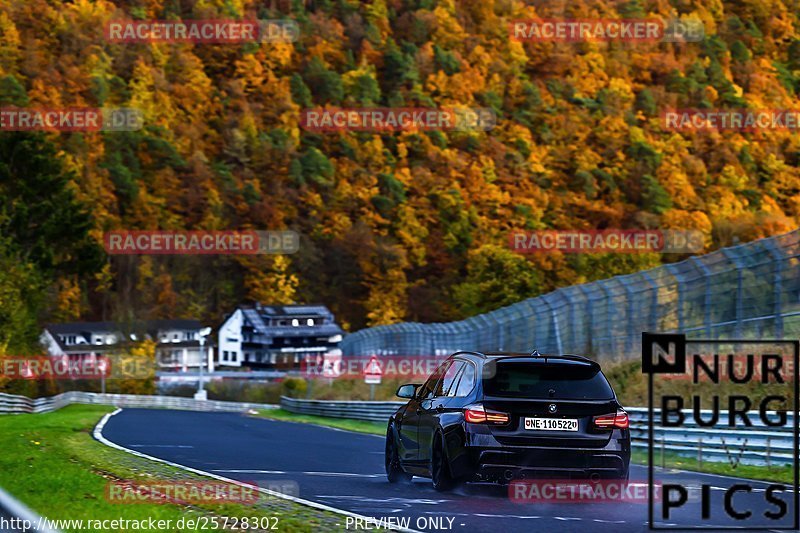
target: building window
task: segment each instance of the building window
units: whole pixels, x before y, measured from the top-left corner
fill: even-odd
[[[314,326],[315,322],[314,323],[314,319],[310,318],[308,319],[307,320],[307,325],[310,326]]]
[[[299,326],[299,320],[297,319],[292,319],[292,326],[295,327]]]

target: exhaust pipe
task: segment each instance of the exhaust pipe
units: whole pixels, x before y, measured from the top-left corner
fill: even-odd
[[[590,475],[590,479],[592,483],[596,483],[600,481],[600,474],[595,472]]]
[[[514,476],[514,475],[511,469],[507,469],[506,471],[505,469],[504,476],[505,480],[510,481]]]

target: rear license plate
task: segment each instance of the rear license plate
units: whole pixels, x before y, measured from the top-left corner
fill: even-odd
[[[564,419],[542,418],[524,418],[524,426],[526,430],[564,431],[578,431],[578,423],[577,419]]]

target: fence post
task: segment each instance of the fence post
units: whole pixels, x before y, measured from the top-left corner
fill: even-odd
[[[509,320],[509,318],[512,312],[509,308],[502,313],[492,313],[491,316],[495,323],[495,327],[496,343],[497,349],[501,351],[505,350],[505,340],[504,329]]]
[[[629,280],[633,276],[624,276],[620,278],[620,282],[625,291],[627,304],[626,309],[627,333],[626,331],[625,348],[626,356],[630,356],[633,351],[633,346],[634,340],[637,336],[637,331],[636,323],[633,318],[635,313],[635,301],[632,288],[631,289]],[[638,335],[641,335],[640,331]]]
[[[571,331],[571,337],[572,343],[569,349],[570,349],[572,353],[579,353],[583,350],[578,345],[578,336],[577,319],[576,315],[578,304],[574,298],[573,300],[573,294],[577,290],[573,287],[568,287],[561,290],[567,303],[569,311],[569,327]],[[581,323],[583,325],[585,320],[585,316]]]
[[[702,471],[703,455],[703,441],[702,437],[698,437],[698,452],[697,456],[698,466]]]
[[[785,255],[781,252],[774,239],[766,239],[765,244],[773,258],[775,267],[773,283],[774,312],[774,322],[775,336],[779,339],[783,338],[782,294],[783,290],[782,283],[784,262],[786,261]]]
[[[559,354],[563,353],[563,348],[561,340],[561,336],[560,331],[557,314],[554,308],[551,304],[548,299],[549,294],[539,297],[542,301],[547,307],[549,311],[551,321],[553,330],[553,334],[555,338],[555,346],[556,350]]]
[[[658,292],[660,287],[653,278],[646,270],[640,273],[648,282],[652,288],[650,313],[651,331],[655,332],[659,330],[658,317]]]
[[[766,438],[766,463],[768,470],[771,469],[771,439],[768,435]]]
[[[596,282],[603,292],[605,296],[605,306],[604,331],[607,335],[605,345],[607,347],[608,355],[612,358],[616,356],[616,346],[614,334],[615,326],[617,318],[616,306],[614,301],[613,294],[608,286],[611,282],[611,279],[607,279]]]
[[[583,323],[586,331],[586,337],[587,347],[585,351],[589,353],[594,353],[594,343],[593,326],[594,322],[593,299],[591,296],[591,291],[587,289],[587,285],[583,284],[578,286],[578,287],[584,295],[586,302],[586,310]]]
[[[704,276],[705,283],[704,292],[704,325],[706,332],[706,338],[712,338],[711,323],[712,325],[712,298],[711,283],[712,273],[706,264],[695,256],[691,256],[690,260],[697,268],[701,270]]]
[[[674,277],[678,299],[676,307],[677,321],[678,324],[677,331],[682,332],[684,331],[684,315],[683,311],[684,303],[684,281],[682,276],[678,271],[678,269],[675,264],[670,264],[665,267],[668,272]]]
[[[735,336],[740,339],[742,335],[743,315],[743,270],[744,268],[736,252],[732,249],[723,249],[722,251],[725,257],[729,259],[736,269],[737,275],[737,284],[735,308],[736,321],[735,332]]]

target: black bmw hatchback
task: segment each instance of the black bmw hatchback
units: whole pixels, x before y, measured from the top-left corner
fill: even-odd
[[[387,478],[393,483],[416,475],[431,478],[436,490],[447,490],[460,481],[485,481],[508,482],[514,479],[541,477],[600,478],[626,480],[629,472],[630,450],[629,418],[597,363],[583,356],[498,353],[458,352],[449,357],[422,385],[411,384],[400,386],[396,395],[410,400],[390,418],[387,431],[385,459]]]

